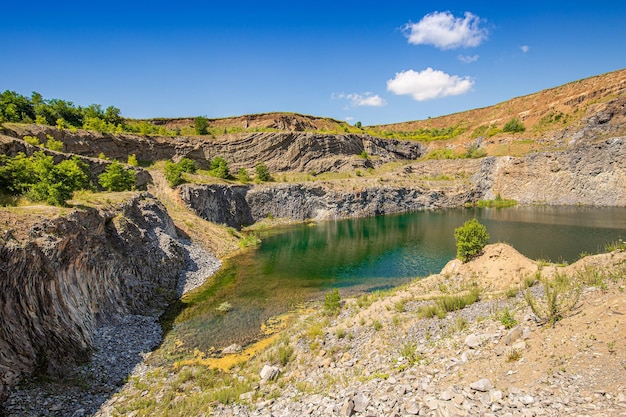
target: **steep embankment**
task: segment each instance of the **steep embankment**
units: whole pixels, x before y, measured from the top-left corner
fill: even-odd
[[[188,257],[184,248],[178,241],[174,224],[162,205],[148,194],[138,194],[116,209],[101,210],[88,208],[74,211],[67,215],[36,221],[29,225],[29,216],[23,216],[17,224],[13,213],[1,211],[0,216],[5,225],[0,241],[0,346],[0,402],[6,396],[8,389],[26,375],[38,370],[59,376],[72,364],[89,361],[95,329],[127,314],[154,314],[176,297],[180,273],[186,266]]]
[[[503,157],[486,159],[479,183],[486,198],[493,198],[498,194],[525,204],[622,206],[626,206],[626,138],[613,138],[599,143],[574,147],[564,151],[534,154],[523,158]]]
[[[418,187],[408,188],[389,186],[374,186],[356,190],[333,189],[333,183],[318,183],[284,184],[257,186],[193,185],[184,185],[180,187],[181,198],[197,215],[210,221],[238,228],[268,217],[275,217],[301,221],[310,219],[323,220],[352,217],[361,217],[436,208],[456,207],[474,199],[470,192],[461,192],[449,195],[439,190],[429,190]]]
[[[127,134],[110,134],[79,130],[75,133],[69,130],[60,130],[50,126],[32,125],[10,125],[5,128],[6,134],[16,138],[27,136],[35,136],[43,143],[47,142],[46,134],[63,142],[65,152],[92,157],[96,157],[102,154],[109,158],[125,161],[128,155],[135,154],[139,161],[178,160],[184,157],[190,158],[201,168],[208,168],[212,157],[221,156],[227,159],[233,172],[240,168],[252,169],[258,162],[264,162],[273,172],[284,171],[314,172],[319,173],[330,171],[350,171],[355,169],[379,166],[386,162],[402,159],[418,159],[425,151],[425,147],[419,143],[394,140],[386,140],[362,134],[342,134],[338,135],[309,132],[276,132],[248,133],[236,135],[224,135],[214,138],[205,136],[189,137],[170,137],[142,136]],[[363,159],[358,156],[364,151],[375,159]]]
[[[301,221],[309,219],[319,220],[378,215],[426,209],[457,207],[483,199],[494,199],[497,195],[526,204],[626,206],[626,139],[614,138],[599,143],[575,146],[564,151],[539,153],[520,158],[506,157],[490,157],[477,161],[443,161],[411,164],[404,167],[402,173],[391,174],[380,182],[361,180],[346,182],[308,182],[297,184],[245,185],[183,185],[179,188],[182,201],[199,216],[210,221],[239,228],[267,217],[278,217]],[[433,179],[439,176],[446,179],[428,181],[429,176]],[[455,177],[466,178],[460,182]]]

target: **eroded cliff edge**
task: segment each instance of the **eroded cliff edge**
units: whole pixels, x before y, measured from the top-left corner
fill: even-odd
[[[0,238],[0,350],[0,402],[6,396],[9,388],[25,376],[39,369],[60,377],[70,365],[89,361],[94,330],[98,327],[127,314],[151,315],[156,313],[177,296],[177,284],[188,259],[176,233],[175,227],[164,206],[149,194],[141,192],[115,209],[86,208],[36,223],[25,233],[15,233],[6,228]]]
[[[319,220],[380,215],[419,210],[458,207],[484,199],[492,199],[499,195],[526,204],[616,206],[626,206],[626,139],[619,137],[596,143],[579,145],[562,151],[538,153],[523,157],[488,157],[478,161],[432,161],[407,165],[401,173],[394,173],[392,178],[381,178],[372,182],[356,182],[344,184],[330,181],[308,182],[293,184],[237,185],[210,184],[206,185],[183,184],[179,189],[181,200],[198,215],[210,221],[238,228],[251,224],[267,217],[277,217],[300,221],[311,219]],[[413,181],[412,178],[426,178],[435,174],[446,177],[461,177],[463,181]]]

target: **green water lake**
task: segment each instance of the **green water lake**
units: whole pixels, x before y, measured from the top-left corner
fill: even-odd
[[[354,294],[398,286],[416,278],[439,272],[456,254],[453,231],[467,220],[475,217],[487,227],[492,242],[507,242],[529,258],[572,263],[582,254],[603,252],[605,243],[626,239],[626,208],[552,207],[542,206],[498,209],[451,209],[296,225],[272,231],[262,236],[262,244],[257,248],[228,260],[222,269],[202,287],[185,297],[173,326],[164,343],[183,342],[180,351],[220,349],[233,343],[244,345],[258,338],[261,325],[270,317],[289,311],[304,302],[322,298],[325,292],[338,287],[341,294]],[[217,312],[216,307],[226,301],[233,306],[227,314]]]

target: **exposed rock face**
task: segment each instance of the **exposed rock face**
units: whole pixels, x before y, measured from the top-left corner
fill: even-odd
[[[180,189],[180,195],[183,200],[189,207],[193,208],[197,215],[212,222],[237,227],[254,223],[249,204],[246,202],[246,195],[250,188],[249,186],[230,186],[213,184],[215,185],[203,186],[183,185]]]
[[[539,153],[522,158],[506,157],[485,159],[481,173],[475,177],[478,185],[487,198],[494,198],[497,193],[504,197],[516,200],[524,204],[574,205],[621,206],[626,205],[626,138],[613,138],[599,143],[577,146],[564,151],[548,153]]]
[[[184,157],[194,160],[199,167],[208,168],[210,160],[217,155],[226,158],[233,170],[241,168],[251,169],[259,162],[264,162],[273,172],[286,171],[314,172],[340,171],[377,166],[390,161],[402,159],[418,159],[425,151],[425,146],[420,143],[377,138],[361,134],[348,134],[342,135],[296,132],[268,132],[221,136],[217,138],[199,137],[145,137],[128,134],[103,134],[96,132],[79,130],[76,134],[66,130],[60,131],[53,127],[36,125],[12,126],[7,129],[7,134],[19,138],[28,135],[37,136],[43,144],[48,134],[64,143],[64,151],[86,156],[96,157],[102,153],[111,159],[124,160],[131,154],[135,154],[138,160],[178,160]],[[357,156],[364,151],[369,155],[380,157],[375,160],[366,160]]]
[[[600,143],[583,145],[559,152],[533,154],[525,158],[502,157],[485,157],[468,184],[459,189],[427,189],[417,186],[372,185],[357,189],[334,189],[333,184],[324,182],[254,186],[198,185],[184,185],[179,188],[182,200],[200,216],[210,221],[236,227],[251,224],[268,216],[287,218],[300,221],[311,219],[319,220],[378,215],[419,210],[461,206],[466,203],[484,199],[494,199],[499,193],[503,198],[514,199],[523,204],[626,206],[626,140],[622,138],[613,138]],[[449,165],[448,161],[440,161],[442,169]]]
[[[186,266],[186,258],[176,235],[174,224],[162,205],[148,194],[139,194],[116,211],[106,212],[90,209],[76,211],[65,217],[58,217],[36,225],[30,231],[28,239],[20,241],[6,231],[0,240],[0,403],[10,388],[23,377],[39,369],[61,377],[67,365],[87,361],[90,356],[94,331],[97,326],[105,324],[117,315],[134,314],[150,314],[161,309],[177,295],[176,291],[180,270]]]
[[[28,156],[38,151],[43,151],[45,154],[50,155],[54,158],[54,162],[58,163],[71,157],[78,156],[82,162],[86,163],[89,167],[89,171],[91,183],[98,187],[98,178],[111,163],[111,161],[95,158],[58,152],[43,148],[30,145],[22,140],[0,134],[0,153],[9,156],[14,156],[21,152]],[[128,166],[135,171],[136,181],[136,188],[145,190],[148,183],[152,181],[149,173],[141,168]]]
[[[419,188],[407,188],[388,186],[365,188],[361,190],[349,191],[334,190],[327,183],[308,184],[282,184],[271,186],[236,186],[232,187],[221,185],[184,185],[180,187],[180,195],[185,204],[202,217],[212,222],[221,223],[238,228],[270,216],[285,218],[301,221],[309,219],[321,220],[352,217],[361,217],[436,208],[456,207],[473,200],[474,196],[469,192],[450,194],[440,191],[432,191]]]

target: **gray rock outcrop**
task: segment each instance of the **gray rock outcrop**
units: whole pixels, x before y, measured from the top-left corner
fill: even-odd
[[[186,257],[177,237],[174,225],[162,204],[147,193],[137,195],[116,210],[85,209],[35,224],[30,230],[26,239],[15,238],[9,229],[0,238],[0,402],[4,399],[9,389],[23,377],[39,370],[54,376],[62,376],[71,365],[89,360],[93,343],[93,335],[96,328],[127,314],[155,314],[176,297],[180,270],[186,267]]]
[[[323,220],[352,217],[360,217],[448,207],[457,207],[475,197],[469,192],[463,192],[448,194],[444,191],[426,190],[419,187],[409,188],[391,186],[369,187],[356,191],[334,190],[331,185],[324,183],[304,183],[300,184],[282,184],[259,186],[187,185],[180,186],[180,195],[185,204],[198,215],[210,221],[238,228],[268,217],[286,218],[299,221],[310,219]]]
[[[378,138],[363,134],[326,134],[314,132],[274,132],[248,133],[236,135],[225,135],[214,138],[208,137],[168,137],[142,136],[124,133],[112,134],[80,130],[75,133],[68,130],[59,130],[54,127],[38,125],[11,125],[5,128],[6,135],[20,139],[27,135],[37,137],[41,143],[46,143],[48,135],[64,143],[64,152],[93,157],[103,154],[108,158],[125,161],[129,155],[135,154],[137,159],[146,161],[171,160],[177,161],[184,157],[192,159],[198,167],[208,168],[212,158],[218,156],[226,158],[233,172],[241,168],[252,169],[259,162],[264,162],[272,172],[292,171],[321,173],[331,171],[344,171],[378,166],[391,161],[397,160],[418,159],[427,149],[421,143]],[[376,159],[364,159],[358,156],[364,151]]]
[[[626,206],[626,138],[618,137],[600,142],[576,146],[563,151],[538,153],[522,158],[509,157],[485,158],[482,169],[474,178],[480,193],[490,200],[499,194],[506,198],[513,199],[523,204],[618,206]]]

